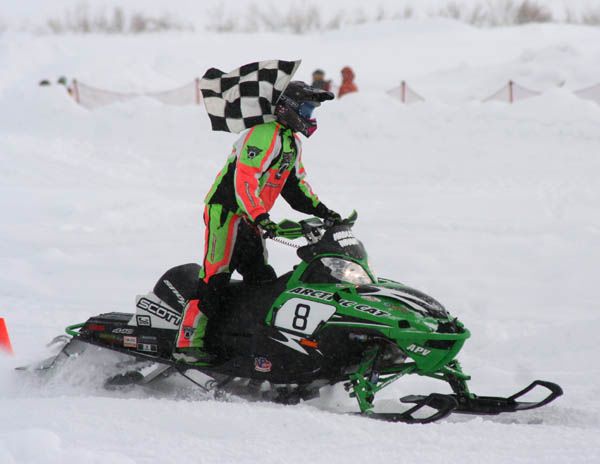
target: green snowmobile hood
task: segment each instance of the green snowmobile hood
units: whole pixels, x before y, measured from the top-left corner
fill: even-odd
[[[456,357],[470,333],[460,321],[451,317],[440,303],[425,294],[400,283],[387,279],[378,279],[369,268],[367,253],[362,244],[349,233],[347,229],[331,235],[339,235],[338,242],[346,240],[352,245],[346,248],[334,246],[331,241],[325,244],[318,242],[299,248],[298,255],[303,259],[295,268],[287,283],[286,289],[275,301],[266,318],[266,324],[276,326],[277,312],[292,299],[296,304],[309,307],[312,301],[319,307],[329,304],[332,315],[322,322],[307,338],[318,339],[319,332],[336,326],[352,329],[358,333],[379,333],[387,339],[393,340],[406,356],[415,362],[417,371],[425,374],[437,371]],[[308,278],[311,269],[320,259],[330,257],[354,263],[363,268],[370,279],[371,283],[357,284],[340,282],[324,283]],[[292,231],[293,225],[288,223],[287,227]],[[297,299],[304,300],[306,304],[299,303]]]

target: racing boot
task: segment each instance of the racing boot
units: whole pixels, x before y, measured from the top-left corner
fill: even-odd
[[[208,320],[205,309],[215,305],[216,296],[204,281],[200,279],[198,291],[198,298],[189,300],[183,314],[176,341],[176,345],[173,355],[174,359],[191,364],[195,364],[208,365],[214,359],[213,355],[205,350],[204,341]]]
[[[200,310],[200,300],[196,299],[189,301],[185,309],[176,342],[176,347],[173,353],[173,359],[189,363],[194,363],[209,364],[213,357],[212,355],[204,350],[204,338],[208,321],[208,317]]]

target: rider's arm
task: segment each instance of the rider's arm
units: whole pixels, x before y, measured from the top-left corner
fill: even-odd
[[[313,191],[308,183],[305,179],[306,173],[299,154],[297,158],[296,164],[292,170],[281,193],[284,198],[293,209],[305,213],[322,217],[328,210]]]
[[[237,203],[242,210],[250,219],[254,220],[259,216],[267,212],[259,195],[259,179],[271,163],[278,151],[279,137],[279,124],[262,124],[251,129],[246,136],[237,159],[234,183]]]

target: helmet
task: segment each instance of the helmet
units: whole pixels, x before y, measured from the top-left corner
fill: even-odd
[[[312,113],[315,107],[320,106],[321,102],[334,99],[333,93],[312,87],[301,81],[291,81],[278,101],[275,110],[275,114],[277,121],[294,131],[299,132],[309,137],[316,131],[317,127],[316,119],[312,117]]]

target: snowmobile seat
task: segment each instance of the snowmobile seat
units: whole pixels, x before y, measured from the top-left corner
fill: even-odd
[[[198,290],[198,281],[201,268],[197,263],[190,263],[177,266],[169,269],[159,278],[153,289],[154,294],[172,308],[181,313],[185,309],[188,300],[196,297]]]

